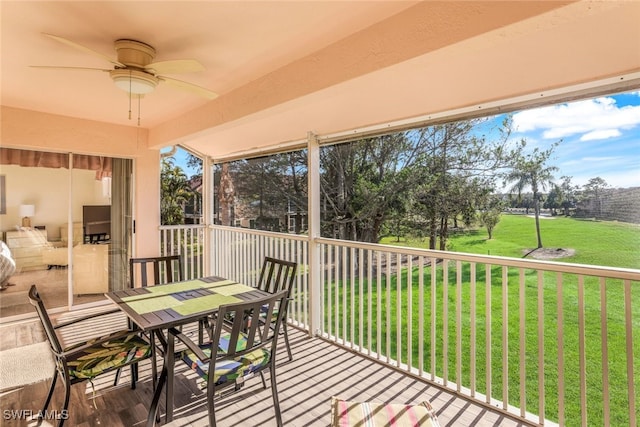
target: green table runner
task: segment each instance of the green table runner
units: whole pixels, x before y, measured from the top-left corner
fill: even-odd
[[[156,295],[147,292],[142,294],[126,296],[121,298],[122,301],[127,302],[138,300],[146,299],[159,296],[159,294],[154,294]]]
[[[219,281],[211,282],[206,282],[202,281],[202,283],[201,287],[206,288],[213,288],[230,284],[236,283],[235,281],[231,280],[223,280]]]
[[[245,285],[235,283],[237,284],[231,284],[223,286],[217,286],[211,289],[218,294],[230,296],[242,293],[254,291],[256,289]]]
[[[219,307],[220,305],[234,303],[241,301],[241,300],[235,297],[226,295],[216,294],[206,296],[182,301],[180,305],[172,308],[179,314],[184,316],[203,311],[212,310],[210,309]]]
[[[159,296],[151,298],[140,299],[127,302],[128,306],[139,314],[143,314],[155,311],[162,310],[170,308],[175,308],[184,303],[180,301],[169,295]]]
[[[162,294],[166,295],[168,294],[192,290],[202,288],[205,282],[198,280],[192,280],[190,281],[180,282],[163,285],[150,286],[146,288],[149,292],[156,294]]]

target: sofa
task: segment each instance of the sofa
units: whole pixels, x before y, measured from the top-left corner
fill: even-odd
[[[68,223],[64,223],[60,228],[60,242],[49,242],[48,246],[42,251],[42,262],[50,268],[56,266],[68,266],[68,248],[69,244],[68,239]],[[72,246],[76,246],[83,243],[84,238],[83,233],[83,227],[81,222],[74,222],[73,225]]]
[[[77,295],[88,294],[96,294],[108,292],[109,278],[109,244],[80,244],[73,247],[73,293]]]

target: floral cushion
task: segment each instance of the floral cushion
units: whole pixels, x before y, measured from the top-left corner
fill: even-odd
[[[349,427],[353,426],[364,427],[413,427],[422,426],[439,427],[440,425],[437,420],[434,410],[427,401],[415,405],[395,404],[364,402],[351,402],[332,397],[332,418],[331,427]]]
[[[268,305],[265,305],[261,307],[261,311],[260,315],[261,319],[265,320],[268,310]],[[274,322],[278,319],[277,318],[279,312],[279,308],[275,307],[272,314],[272,318],[271,321]]]
[[[243,355],[235,359],[229,360],[219,361],[215,363],[214,384],[219,385],[227,382],[234,381],[238,378],[245,377],[256,372],[269,363],[270,359],[270,352],[264,349],[259,349]],[[179,356],[183,361],[201,377],[207,381],[209,372],[209,363],[202,362],[194,353],[189,350],[182,350]],[[220,335],[219,350],[226,352],[228,348],[230,335],[226,332]],[[242,336],[238,338],[237,350],[243,350],[246,346],[246,338]],[[210,345],[204,344],[199,346],[209,358],[211,354]]]
[[[148,357],[152,351],[149,343],[136,334],[132,334],[122,337],[115,337],[109,341],[107,336],[106,341],[90,346],[78,354],[72,356],[67,359],[67,363],[69,368],[71,379],[91,379],[106,371],[139,361]],[[66,351],[72,351],[74,348],[95,342],[101,341],[106,338],[97,338],[87,343],[81,343],[66,349]]]

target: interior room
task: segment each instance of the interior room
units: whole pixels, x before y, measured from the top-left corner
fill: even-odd
[[[15,271],[0,292],[0,317],[30,314],[33,310],[26,297],[29,288],[33,283],[38,285],[47,304],[53,308],[66,308],[70,302],[70,295],[76,305],[103,300],[107,285],[108,268],[105,261],[108,249],[110,225],[111,183],[110,173],[103,160],[89,166],[93,169],[68,168],[69,155],[21,150],[3,150],[0,172],[2,177],[6,214],[1,216],[1,226],[2,238],[11,252],[15,261]],[[16,152],[22,155],[20,162],[16,160]],[[55,160],[46,159],[48,154],[55,156]],[[69,292],[71,282],[75,289]],[[24,160],[27,156],[35,161]],[[75,262],[75,269],[69,268]]]

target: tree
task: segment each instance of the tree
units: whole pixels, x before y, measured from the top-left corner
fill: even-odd
[[[557,216],[557,211],[560,207],[561,197],[562,197],[559,185],[554,184],[551,189],[547,195],[546,199],[544,201],[543,208],[550,210],[552,216]]]
[[[409,137],[407,131],[336,145],[324,147],[321,151],[321,178],[323,235],[337,238],[377,243],[380,238],[383,226],[393,212],[403,209],[403,202],[409,190],[414,187],[416,175],[411,173],[421,148],[420,141]]]
[[[498,129],[501,136],[490,142],[477,131],[484,123],[483,119],[466,120],[427,127],[417,131],[420,139],[424,140],[425,148],[420,158],[420,168],[415,171],[419,178],[419,184],[415,189],[415,209],[425,219],[429,237],[429,247],[434,250],[439,243],[439,249],[445,250],[449,234],[449,223],[461,217],[469,222],[478,207],[495,186],[495,182],[499,170],[509,165],[511,159],[519,154],[521,147],[509,149],[507,142],[511,132],[511,118],[507,116]]]
[[[235,197],[235,190],[233,180],[229,171],[229,163],[223,163],[220,167],[219,173],[218,190],[217,194],[220,212],[219,222],[223,225],[232,225],[232,219],[231,209],[234,203]]]
[[[576,200],[578,187],[571,184],[571,177],[567,176],[561,176],[562,183],[558,184],[554,184],[552,188],[547,196],[543,206],[546,209],[550,209],[553,216],[558,215],[557,210],[562,209],[563,215],[570,216],[570,210],[576,207]]]
[[[479,202],[494,186],[498,170],[509,165],[508,159],[514,156],[507,147],[511,121],[509,117],[500,124],[501,137],[489,142],[479,130],[489,121],[482,118],[438,125],[361,140],[350,143],[324,147],[321,151],[321,165],[323,220],[323,235],[351,240],[378,242],[384,232],[396,235],[406,225],[419,229],[417,234],[428,235],[430,248],[446,249],[450,226],[455,226],[461,218],[466,224],[472,221]]]
[[[608,187],[608,185],[604,179],[600,177],[596,177],[590,179],[583,187],[583,196],[591,208],[590,210],[596,220],[602,217],[602,197],[604,192]]]
[[[287,231],[292,224],[294,233],[304,232],[307,206],[307,162],[306,150],[298,150],[290,152],[231,162],[217,167],[216,179],[217,197],[216,202],[219,207],[221,222],[226,225],[233,225],[231,215],[235,219],[242,219],[244,224],[253,228],[272,231]]]
[[[491,240],[492,238],[492,233],[495,226],[499,223],[503,208],[504,208],[504,202],[498,197],[493,196],[487,198],[486,203],[480,210],[479,215],[479,220],[482,225],[486,228],[488,235],[488,239]]]
[[[516,191],[519,199],[525,188],[530,187],[533,195],[535,221],[538,249],[543,247],[541,235],[539,218],[540,214],[540,204],[544,191],[548,186],[553,185],[553,173],[558,170],[558,167],[546,165],[559,142],[553,144],[549,149],[542,151],[536,147],[531,153],[525,154],[521,154],[514,158],[514,162],[512,170],[505,175],[505,183],[515,183],[510,191]],[[524,148],[527,142],[523,139],[520,144]]]
[[[572,185],[571,181],[572,177],[568,176],[561,176],[561,183],[559,187],[560,201],[560,206],[563,210],[563,214],[566,216],[570,216],[570,210],[576,208],[578,192],[579,187]]]
[[[161,224],[166,225],[175,225],[184,223],[184,205],[188,202],[192,195],[190,190],[187,176],[182,169],[174,164],[175,160],[171,157],[162,157],[161,174]]]

